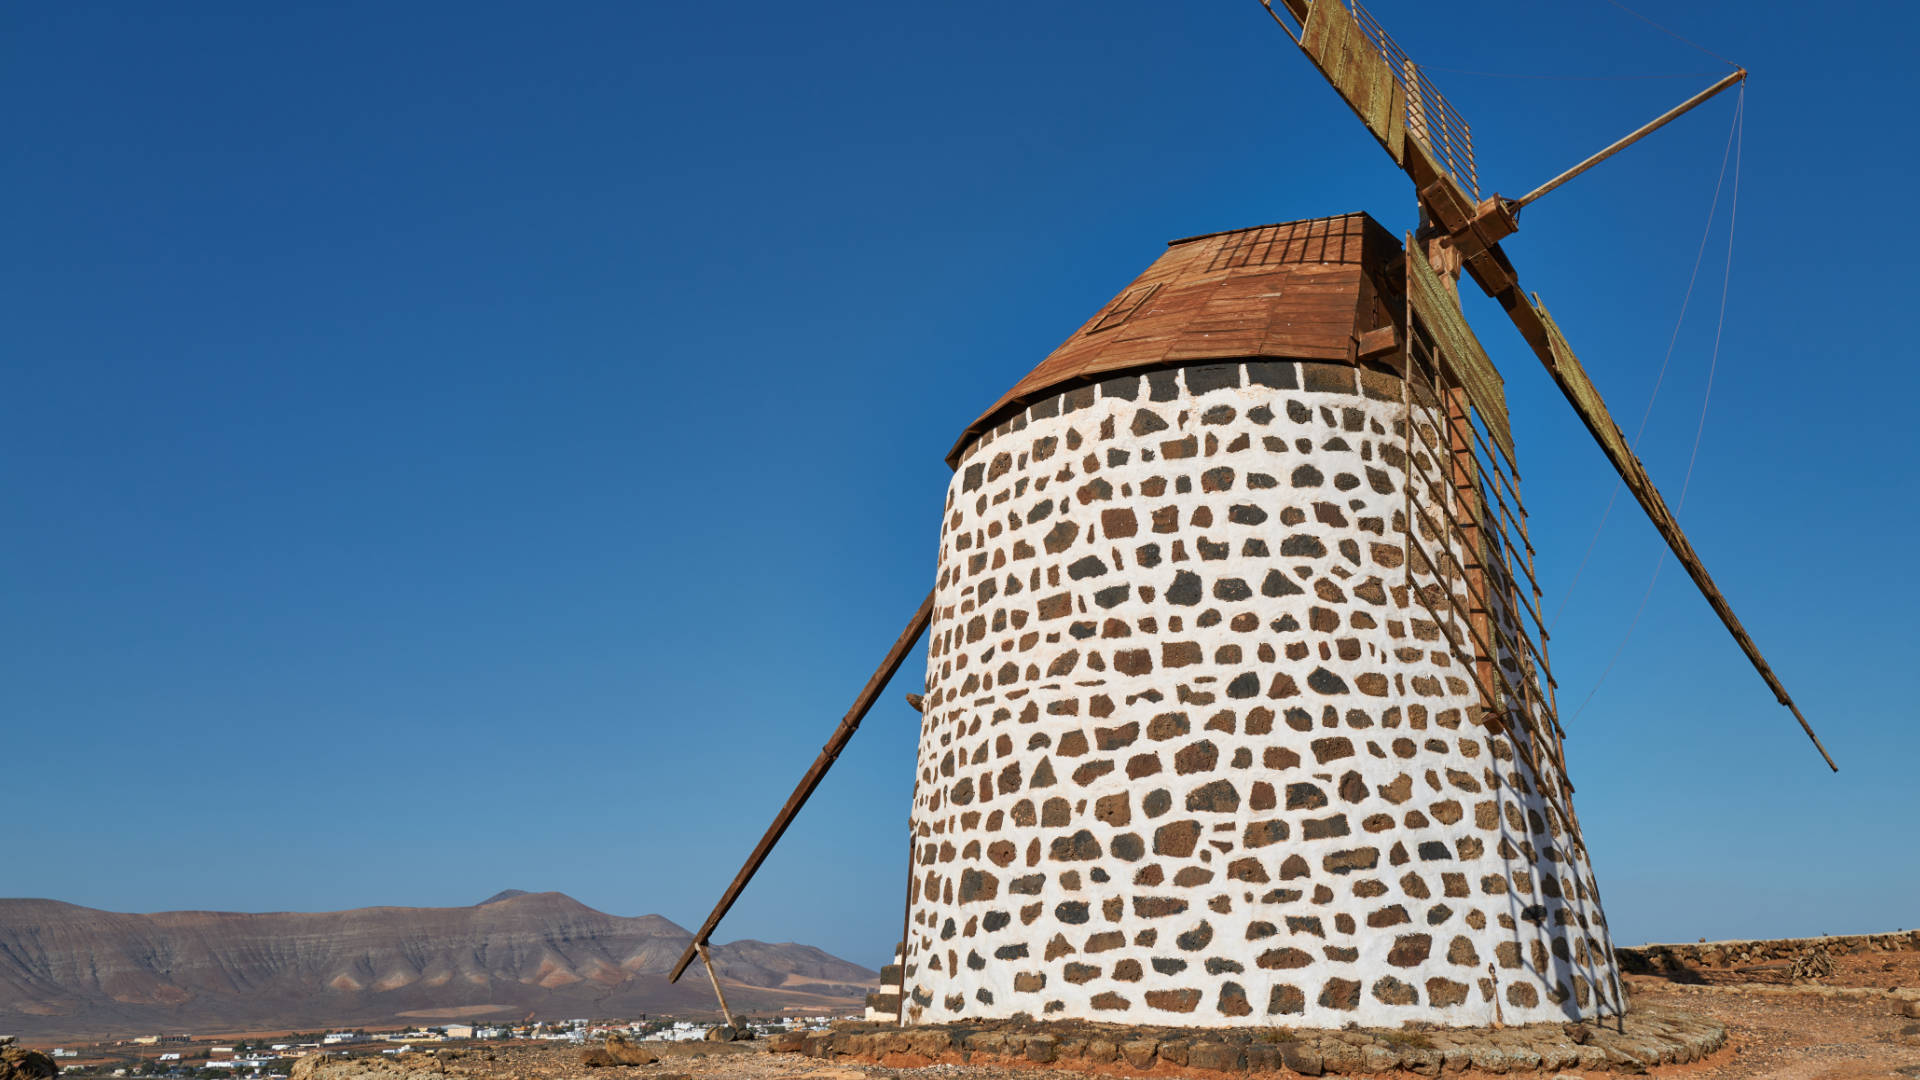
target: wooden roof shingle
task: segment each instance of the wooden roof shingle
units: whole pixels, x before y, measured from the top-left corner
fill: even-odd
[[[1015,410],[1063,389],[1129,370],[1213,360],[1263,358],[1353,362],[1355,335],[1375,325],[1372,309],[1378,271],[1401,253],[1401,244],[1368,214],[1350,214],[1220,232],[1172,241],[1157,260],[970,425],[947,456],[955,464],[975,438]]]

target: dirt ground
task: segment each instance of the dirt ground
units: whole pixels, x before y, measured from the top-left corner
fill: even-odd
[[[1784,964],[1691,972],[1677,979],[1632,976],[1627,979],[1632,1002],[1658,1003],[1709,1016],[1728,1027],[1729,1046],[1708,1061],[1690,1066],[1655,1069],[1653,1074],[1715,1080],[1752,1077],[1773,1080],[1863,1080],[1867,1078],[1920,1078],[1920,1018],[1903,1017],[1900,1003],[1886,991],[1920,988],[1920,951],[1835,956],[1836,973],[1815,989],[1790,986]]]
[[[1731,1080],[1736,1077],[1775,1080],[1920,1080],[1920,1019],[1902,1016],[1903,1003],[1890,990],[1920,988],[1920,952],[1862,954],[1835,958],[1837,973],[1815,985],[1790,986],[1784,974],[1766,967],[1689,972],[1675,978],[1632,976],[1628,981],[1633,1002],[1665,1006],[1711,1017],[1729,1028],[1728,1046],[1704,1062],[1653,1069],[1648,1075],[1664,1080]],[[415,1057],[400,1069],[389,1059],[364,1072],[331,1066],[295,1080],[413,1080],[431,1072],[477,1080],[1083,1080],[1109,1080],[1113,1073],[1097,1076],[1068,1068],[1019,1068],[996,1065],[932,1065],[916,1068],[894,1068],[768,1052],[765,1043],[703,1044],[644,1044],[664,1056],[653,1065],[590,1069],[581,1066],[578,1049],[550,1045],[505,1044],[449,1054],[435,1067]],[[1159,1065],[1144,1075],[1219,1078],[1211,1074]],[[1463,1080],[1480,1080],[1487,1075],[1471,1072],[1456,1074]]]

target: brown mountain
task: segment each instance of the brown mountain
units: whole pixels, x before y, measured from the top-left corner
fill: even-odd
[[[713,994],[697,964],[676,986],[664,977],[692,937],[687,930],[660,916],[621,917],[599,912],[559,893],[508,892],[465,908],[369,908],[338,912],[245,914],[202,911],[120,914],[38,899],[0,899],[0,1031],[35,1037],[297,1029],[487,1018],[622,1017],[648,1013],[711,1013]],[[805,945],[742,941],[712,948],[714,960],[734,1010],[840,1011],[855,1005],[877,979],[878,974]]]

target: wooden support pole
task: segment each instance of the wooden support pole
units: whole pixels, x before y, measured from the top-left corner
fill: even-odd
[[[909,871],[903,907],[903,928],[898,951],[898,964],[900,972],[896,1013],[896,1024],[904,1026],[905,1022],[907,998],[907,962],[908,942],[911,935],[911,916],[917,883],[916,865],[917,853],[917,839],[910,830],[909,859]]]
[[[696,944],[700,958],[705,966],[727,1025],[737,1033],[740,1029],[729,1009],[711,960],[709,951],[705,941]]]
[[[917,805],[919,785],[919,768],[916,761],[913,792],[909,805],[908,823],[909,843],[908,875],[904,892],[902,930],[897,956],[900,973],[895,1023],[905,1026],[907,986],[907,955],[912,928],[911,918],[917,882],[917,836],[913,823],[913,810]],[[923,705],[915,707],[923,710]]]
[[[930,621],[935,593],[930,591],[816,758],[747,859],[670,973],[669,982],[676,982],[722,920],[849,741],[878,696],[897,671],[910,649],[925,631]]]
[[[1430,147],[1431,143],[1427,119],[1427,105],[1418,67],[1410,58],[1401,61],[1401,79],[1407,96],[1406,115],[1406,132]],[[1410,245],[1406,250],[1413,250]]]
[[[1745,79],[1748,73],[1741,67],[1706,89],[1551,180],[1509,204],[1508,210],[1514,213],[1629,146],[1681,116],[1731,86]]]
[[[1412,300],[1412,289],[1406,288],[1404,302],[1405,347],[1402,365],[1402,404],[1403,496],[1402,501],[1403,533],[1403,582],[1410,594],[1415,588],[1412,573],[1412,538],[1415,527],[1412,497],[1416,431],[1412,405],[1412,386],[1418,350],[1423,346],[1423,332],[1416,324]],[[1412,233],[1407,233],[1403,261],[1417,257]],[[1412,271],[1405,268],[1402,276]]]

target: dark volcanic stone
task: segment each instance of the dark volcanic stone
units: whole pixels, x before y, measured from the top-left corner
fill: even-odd
[[[1384,976],[1376,980],[1371,992],[1373,997],[1384,1004],[1393,1005],[1412,1005],[1418,1003],[1418,994],[1414,987],[1392,976]]]
[[[1292,595],[1301,595],[1305,592],[1293,580],[1278,569],[1270,569],[1262,584],[1261,594],[1268,597],[1278,597]]]
[[[1175,767],[1178,774],[1185,775],[1212,771],[1218,760],[1218,752],[1214,743],[1207,739],[1200,739],[1182,748],[1175,753]]]
[[[1313,1047],[1297,1043],[1287,1043],[1279,1047],[1281,1062],[1288,1070],[1306,1076],[1321,1076],[1324,1071],[1322,1054]],[[1284,990],[1289,993],[1288,1004],[1292,1003],[1292,996],[1299,996],[1298,1007],[1282,1009],[1270,1006],[1269,1013],[1304,1013],[1304,996],[1297,988],[1286,986],[1276,986],[1273,991],[1275,1005],[1281,1004],[1279,1000]]]
[[[1429,1004],[1436,1007],[1448,1007],[1462,1004],[1466,999],[1470,988],[1465,984],[1439,977],[1432,977],[1426,981]],[[1575,1039],[1576,1043],[1584,1040]]]
[[[1098,557],[1090,555],[1077,560],[1068,567],[1069,578],[1077,580],[1104,575],[1109,569],[1105,563]]]
[[[1232,783],[1226,780],[1216,780],[1189,791],[1186,800],[1186,808],[1190,811],[1229,813],[1236,811],[1240,804],[1240,796]]]
[[[1302,821],[1302,839],[1309,840],[1335,838],[1351,834],[1346,814],[1337,814],[1325,818],[1315,819],[1306,819]]]
[[[1357,869],[1361,870],[1372,869],[1378,865],[1379,855],[1378,849],[1369,847],[1334,852],[1322,858],[1323,868],[1333,874],[1345,874]]]
[[[1185,369],[1185,380],[1190,394],[1197,395],[1213,390],[1238,387],[1240,383],[1240,373],[1238,364],[1219,364],[1189,367]]]
[[[1325,983],[1317,1001],[1323,1007],[1343,1011],[1350,1011],[1357,1008],[1360,998],[1361,984],[1355,980],[1332,978]]]
[[[1195,927],[1179,935],[1176,940],[1177,946],[1184,951],[1199,951],[1205,948],[1213,939],[1213,931],[1209,922],[1204,920]]]
[[[1351,740],[1343,736],[1316,739],[1310,745],[1317,761],[1322,764],[1335,760],[1353,756],[1355,751]]]
[[[1050,857],[1056,861],[1080,861],[1098,859],[1101,854],[1101,846],[1089,830],[1081,829],[1068,836],[1055,838],[1051,846]]]
[[[1202,997],[1200,989],[1189,989],[1150,991],[1145,995],[1148,1006],[1158,1010],[1179,1013],[1191,1013],[1198,1005]],[[1164,1055],[1170,1044],[1163,1044],[1162,1053]]]
[[[1284,947],[1266,951],[1257,958],[1256,963],[1261,969],[1278,970],[1291,969],[1307,967],[1313,963],[1312,955],[1302,950],[1289,947]]]
[[[1349,689],[1346,683],[1339,677],[1323,667],[1317,667],[1309,674],[1307,682],[1310,688],[1323,695],[1335,695],[1348,693]]]
[[[1328,804],[1328,798],[1322,789],[1312,783],[1293,783],[1286,786],[1286,808],[1290,810],[1321,808]]]
[[[1303,363],[1304,387],[1310,391],[1351,395],[1356,394],[1356,381],[1355,369],[1343,363]]]
[[[1155,832],[1154,849],[1156,854],[1179,858],[1190,856],[1199,839],[1200,827],[1198,821],[1187,820],[1170,823],[1161,827]]]
[[[1401,935],[1397,938],[1388,956],[1388,964],[1399,967],[1416,967],[1425,961],[1431,953],[1432,939],[1430,935],[1422,933]]]
[[[1236,1072],[1243,1068],[1245,1057],[1240,1046],[1227,1043],[1206,1041],[1194,1043],[1189,1049],[1187,1066],[1191,1068],[1223,1072]],[[1222,986],[1218,1008],[1223,1015],[1242,1016],[1252,1013],[1251,1007],[1247,1002],[1244,989],[1236,983],[1228,982]]]
[[[1290,362],[1264,361],[1249,361],[1246,366],[1249,383],[1277,389],[1298,389],[1298,380],[1296,365]]]
[[[1244,831],[1242,843],[1248,848],[1256,848],[1272,845],[1288,838],[1289,828],[1286,822],[1277,819],[1252,822],[1247,825]]]
[[[1242,579],[1229,577],[1217,580],[1212,590],[1215,598],[1224,602],[1236,602],[1250,598],[1252,594],[1252,588]]]
[[[978,901],[990,901],[996,897],[998,889],[998,882],[995,875],[971,868],[962,871],[957,901],[963,904]]]

